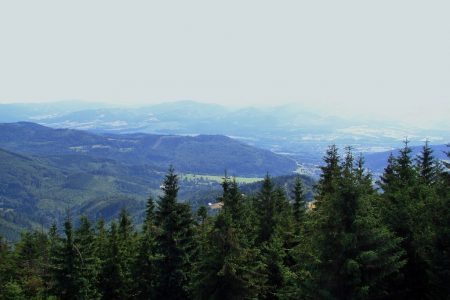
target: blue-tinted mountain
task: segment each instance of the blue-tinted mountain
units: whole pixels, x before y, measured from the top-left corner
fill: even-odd
[[[191,101],[176,102],[136,107],[115,107],[104,105],[80,105],[64,103],[17,105],[0,105],[0,121],[30,121],[55,128],[69,128],[86,130],[97,133],[146,133],[166,135],[192,135],[197,134],[230,136],[247,144],[279,153],[288,154],[296,160],[306,171],[315,169],[327,147],[334,143],[341,147],[350,145],[358,152],[371,153],[400,147],[403,139],[407,136],[413,146],[421,145],[423,140],[427,138],[435,144],[442,144],[450,142],[450,129],[446,123],[439,128],[430,129],[414,128],[394,122],[383,122],[379,120],[349,119],[338,116],[320,114],[297,105],[285,105],[266,108],[255,107],[229,108],[214,104],[208,104]]]
[[[113,159],[119,162],[134,165],[148,165],[161,169],[166,169],[171,164],[177,167],[180,172],[201,174],[220,175],[226,170],[231,174],[238,174],[242,176],[260,176],[268,172],[275,175],[288,174],[296,169],[295,161],[285,156],[275,154],[267,150],[259,149],[225,136],[215,135],[182,136],[172,135],[161,135],[137,133],[133,134],[96,134],[84,131],[69,129],[55,129],[28,122],[0,124],[0,148],[20,153],[43,156],[81,154],[93,157]]]

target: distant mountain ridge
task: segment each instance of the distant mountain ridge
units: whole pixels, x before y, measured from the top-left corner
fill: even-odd
[[[78,154],[111,159],[124,163],[135,165],[148,165],[161,169],[166,169],[171,163],[181,172],[188,172],[201,174],[222,175],[225,169],[231,174],[237,174],[241,176],[260,176],[268,172],[275,175],[287,174],[296,170],[296,162],[285,156],[278,155],[266,150],[256,148],[225,136],[215,135],[182,136],[172,135],[160,135],[136,133],[132,134],[96,134],[84,131],[69,129],[55,129],[28,122],[0,123],[0,148],[20,153],[43,156]]]
[[[139,107],[114,107],[103,104],[79,103],[75,101],[40,104],[0,104],[0,122],[28,121],[55,128],[68,128],[86,130],[97,133],[134,133],[138,132],[167,135],[191,135],[198,134],[230,136],[247,144],[279,153],[288,154],[302,164],[302,168],[309,172],[315,169],[321,161],[323,153],[330,144],[336,144],[342,148],[350,144],[357,152],[371,153],[401,147],[401,141],[407,137],[411,140],[411,145],[421,145],[423,140],[428,139],[434,144],[444,144],[450,142],[450,127],[444,122],[441,127],[432,129],[415,128],[396,122],[382,122],[378,120],[349,119],[339,116],[323,115],[297,105],[286,105],[262,108],[258,107],[230,108],[215,104],[209,104],[192,101],[182,101],[159,104],[146,105]]]

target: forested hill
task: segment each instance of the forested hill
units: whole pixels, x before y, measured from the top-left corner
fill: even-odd
[[[108,134],[100,135],[77,130],[48,128],[34,123],[21,122],[0,125],[0,233],[11,240],[18,239],[20,231],[41,226],[48,227],[53,220],[61,220],[69,208],[74,216],[83,214],[95,219],[102,217],[108,221],[117,216],[121,208],[126,206],[139,224],[145,206],[145,200],[150,194],[157,195],[165,172],[170,164],[177,168],[177,172],[184,174],[181,184],[180,199],[191,203],[195,209],[201,204],[216,201],[220,185],[214,175],[223,176],[224,170],[228,170],[228,174],[246,177],[262,178],[267,171],[273,174],[288,174],[294,170],[296,165],[291,159],[265,150],[261,150],[223,136],[173,136],[140,134],[120,135]]]
[[[96,157],[112,159],[123,163],[135,165],[151,165],[165,169],[171,164],[177,167],[180,172],[216,175],[222,175],[225,169],[230,174],[235,174],[241,176],[262,176],[267,172],[276,175],[288,174],[296,169],[295,161],[285,156],[278,155],[270,151],[256,148],[225,136],[215,135],[182,136],[170,135],[138,134],[96,134],[79,130],[65,129],[55,129],[28,122],[20,122],[18,123],[6,123],[0,124],[0,148],[19,153],[46,156],[73,154],[81,154]]]
[[[245,193],[235,180],[225,177],[222,181],[221,208],[211,215],[205,206],[193,211],[191,205],[179,201],[180,178],[172,168],[165,175],[159,197],[147,197],[142,226],[138,226],[125,208],[110,222],[84,216],[75,219],[68,212],[62,225],[53,224],[50,228],[28,231],[12,246],[0,236],[0,299],[170,299],[316,299],[320,300],[379,299],[448,299],[450,275],[450,201],[450,163],[437,161],[429,147],[425,146],[415,161],[406,144],[396,156],[391,156],[378,184],[381,189],[377,191],[362,159],[356,159],[350,149],[341,157],[336,146],[330,146],[325,156],[320,179],[315,187],[314,205],[306,206],[307,188],[299,176],[288,190],[284,189],[287,181],[266,176],[259,186],[251,186],[251,194]],[[24,163],[28,158],[5,152],[6,157]]]
[[[43,226],[47,228],[53,221],[62,222],[68,209],[76,219],[79,215],[86,215],[94,221],[101,217],[108,222],[118,216],[121,208],[126,207],[137,223],[141,222],[145,207],[145,201],[148,195],[158,195],[165,171],[146,165],[128,165],[109,159],[92,157],[78,154],[60,155],[45,157],[27,156],[0,149],[0,234],[10,240],[17,240],[21,231]],[[180,201],[189,202],[194,210],[210,202],[216,202],[221,190],[219,176],[195,176],[190,174],[181,176],[179,197]],[[276,182],[290,190],[294,175],[273,178]],[[259,184],[242,184],[243,191],[253,194],[259,188]],[[311,191],[314,181],[306,176],[302,176],[306,191]],[[251,178],[252,182],[259,179]],[[245,181],[246,177],[239,180]]]

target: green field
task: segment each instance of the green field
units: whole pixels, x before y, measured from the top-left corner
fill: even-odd
[[[188,174],[183,174],[182,173],[181,178],[185,180],[192,181],[198,180],[199,181],[212,181],[220,183],[222,183],[223,179],[223,176],[213,175],[205,175],[186,173]],[[244,184],[257,182],[263,180],[263,178],[251,177],[233,177],[231,178],[235,178],[238,183],[244,183]]]

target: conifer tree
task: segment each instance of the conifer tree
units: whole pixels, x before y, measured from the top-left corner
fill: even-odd
[[[337,145],[331,145],[327,150],[323,160],[325,164],[320,167],[321,171],[320,177],[317,185],[316,186],[315,207],[318,208],[321,204],[323,198],[335,192],[337,188],[338,181],[341,175],[340,157],[338,151]]]
[[[426,269],[427,269],[425,256],[422,250],[428,242],[425,241],[426,233],[424,229],[428,227],[425,223],[428,223],[426,204],[428,197],[422,193],[424,186],[420,184],[419,176],[416,168],[414,167],[408,140],[404,140],[404,146],[400,151],[398,157],[395,156],[392,173],[389,181],[383,188],[381,207],[383,217],[385,222],[396,235],[402,239],[401,245],[405,253],[406,264],[401,270],[403,278],[400,282],[392,282],[391,290],[396,292],[395,297],[402,299],[424,299],[430,284]],[[387,177],[388,173],[382,176]]]
[[[261,244],[268,241],[271,237],[275,229],[277,216],[276,211],[276,196],[273,183],[271,179],[268,174],[264,178],[261,189],[258,194],[256,200],[256,205],[257,213],[259,217],[259,226],[258,243]]]
[[[100,262],[96,255],[95,242],[95,233],[90,222],[86,216],[81,216],[79,227],[75,230],[74,247],[81,261],[81,268],[79,272],[80,279],[79,280],[79,295],[85,299],[97,299],[100,297],[96,287],[99,273]]]
[[[133,285],[133,281],[132,276],[135,254],[137,251],[137,238],[133,223],[131,218],[126,208],[122,208],[119,215],[118,226],[118,235],[121,258],[122,268],[124,283],[124,287],[126,294],[131,294],[131,290]]]
[[[114,220],[111,224],[106,252],[106,257],[102,264],[102,268],[99,280],[100,280],[99,284],[102,296],[102,299],[128,299],[129,295],[128,284],[125,272],[124,271],[124,259],[121,246],[120,236],[117,223]]]
[[[158,281],[156,288],[157,297],[165,299],[185,299],[189,297],[190,290],[192,261],[194,253],[196,247],[195,243],[193,226],[194,222],[189,205],[177,203],[178,185],[178,178],[171,166],[164,180],[162,189],[164,194],[159,197],[158,205],[158,209],[156,213],[156,223],[160,230],[157,238],[158,246],[158,254],[162,258],[158,260],[158,270],[159,274]]]
[[[270,299],[281,299],[286,297],[285,292],[291,288],[288,285],[288,278],[291,276],[289,268],[293,263],[292,254],[293,247],[299,242],[295,235],[296,231],[292,210],[286,196],[285,190],[280,187],[276,187],[274,192],[275,200],[275,208],[273,214],[273,232],[269,239],[261,245],[261,252],[266,266],[265,274],[267,279],[263,293],[261,298]]]
[[[433,185],[438,179],[441,170],[438,161],[434,158],[432,149],[429,145],[428,139],[424,145],[421,152],[417,158],[417,163],[418,175],[421,182],[427,186]]]
[[[402,253],[399,247],[400,239],[396,238],[382,223],[372,205],[372,192],[368,192],[369,186],[361,183],[359,179],[362,166],[355,168],[351,149],[347,149],[345,158],[341,165],[332,169],[340,171],[340,175],[336,172],[331,181],[333,183],[332,188],[328,188],[331,180],[324,180],[325,176],[321,177],[318,189],[320,193],[321,202],[313,216],[316,220],[315,227],[314,245],[319,250],[319,262],[318,267],[319,273],[316,277],[317,293],[313,298],[348,299],[369,299],[379,297],[387,297],[387,291],[383,285],[386,279],[396,273],[403,264],[401,257]],[[324,161],[333,161],[336,151],[328,151],[329,158]],[[322,168],[327,171],[332,168]]]
[[[56,282],[56,278],[57,272],[55,272],[57,265],[59,261],[60,249],[62,248],[62,244],[63,240],[59,234],[56,222],[52,222],[52,223],[48,232],[48,251],[49,257],[46,262],[46,271],[43,277],[46,282],[46,293],[49,295],[53,295],[55,291]]]
[[[54,291],[56,296],[61,299],[74,299],[83,298],[84,295],[79,293],[82,289],[81,279],[82,258],[74,243],[74,235],[72,222],[70,216],[68,215],[64,223],[64,237],[56,254],[53,261],[54,283]]]
[[[208,237],[208,246],[205,250],[199,265],[195,283],[195,297],[199,299],[250,299],[258,297],[261,293],[264,285],[263,264],[260,258],[259,250],[250,246],[253,244],[252,235],[242,224],[238,216],[243,216],[244,202],[238,187],[234,180],[231,184],[226,176],[222,185],[223,189],[223,194],[221,198],[224,204],[222,209],[215,220]]]
[[[47,256],[47,238],[46,233],[34,230],[35,231],[25,232],[21,234],[21,239],[15,246],[13,257],[14,261],[13,275],[21,280],[17,280],[17,284],[20,284],[26,297],[31,298],[39,295],[45,287],[45,283],[43,279],[43,275],[46,271],[46,267],[44,264],[45,257]]]
[[[157,244],[156,239],[158,232],[155,223],[155,206],[153,198],[150,196],[147,201],[146,208],[146,215],[141,236],[139,240],[138,251],[137,257],[135,263],[135,273],[134,271],[135,288],[134,297],[137,299],[156,299],[155,291],[155,287],[157,283],[157,261],[159,257],[157,255]]]
[[[208,212],[206,207],[205,205],[201,205],[197,211],[197,216],[198,224],[201,226],[205,225],[206,220],[208,216]]]
[[[396,162],[396,160],[392,152],[391,152],[388,158],[387,164],[382,175],[377,183],[381,187],[383,191],[388,192],[389,192],[389,188],[392,188],[394,183],[395,177],[394,171],[397,167]]]
[[[10,247],[4,238],[0,234],[0,299],[7,298],[5,295],[6,285],[13,280],[13,268],[12,253]]]
[[[446,152],[447,160],[443,162],[444,167],[440,172],[437,182],[434,184],[437,190],[436,200],[431,208],[431,218],[433,229],[431,242],[429,246],[430,251],[428,254],[428,262],[430,266],[428,271],[432,281],[430,291],[427,296],[431,299],[447,299],[450,294],[450,288],[448,284],[450,281],[450,162],[450,152]]]
[[[306,211],[306,201],[304,189],[303,184],[300,178],[300,176],[297,176],[294,183],[294,188],[292,192],[293,196],[293,214],[297,231],[301,227],[304,222]]]

